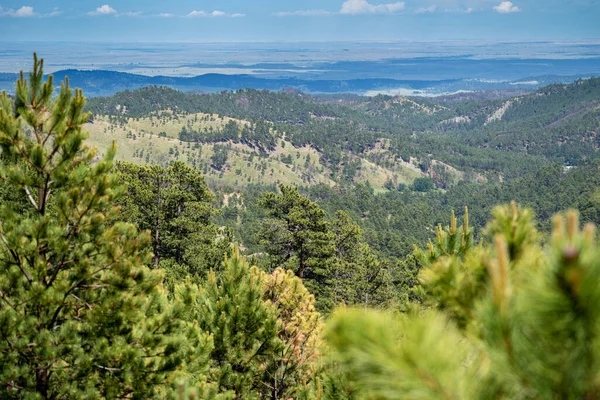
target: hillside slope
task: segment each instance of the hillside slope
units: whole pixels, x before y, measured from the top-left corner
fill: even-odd
[[[87,107],[95,114],[90,127],[95,142],[102,148],[113,138],[122,146],[122,159],[164,164],[175,159],[181,159],[204,171],[210,180],[240,186],[259,183],[330,184],[369,182],[379,190],[405,187],[419,177],[430,177],[437,188],[446,189],[462,182],[479,183],[517,178],[552,162],[570,166],[588,163],[598,158],[600,143],[600,79],[588,79],[565,85],[551,85],[530,94],[519,93],[513,98],[474,99],[470,97],[437,99],[410,98],[399,96],[362,97],[358,96],[316,97],[292,90],[281,92],[242,90],[212,94],[190,94],[167,88],[152,87],[119,93],[111,97],[92,99]]]

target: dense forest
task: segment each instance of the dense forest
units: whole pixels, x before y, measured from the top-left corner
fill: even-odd
[[[0,95],[0,393],[2,398],[67,399],[71,398],[342,399],[505,399],[598,398],[599,386],[600,247],[593,224],[600,224],[600,180],[598,152],[600,80],[592,79],[548,87],[512,98],[474,99],[434,99],[345,96],[312,97],[295,91],[275,92],[248,90],[205,95],[152,87],[87,102],[80,89],[72,90],[67,79],[56,94],[52,76],[44,80],[43,62],[36,57],[31,75],[18,79],[14,96]]]

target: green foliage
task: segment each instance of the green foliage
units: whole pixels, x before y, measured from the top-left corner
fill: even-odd
[[[260,232],[261,242],[268,254],[270,266],[280,266],[295,272],[298,277],[302,278],[309,290],[314,293],[320,310],[327,311],[338,303],[381,305],[391,300],[393,296],[387,264],[380,261],[363,238],[361,228],[344,212],[338,212],[333,223],[327,220],[325,212],[315,203],[300,194],[297,188],[283,185],[280,188],[281,194],[269,192],[265,194],[261,202],[269,217],[264,221]]]
[[[266,366],[262,383],[269,389],[263,392],[265,396],[273,399],[286,398],[297,398],[304,388],[312,384],[318,368],[319,358],[319,347],[321,346],[322,326],[321,318],[314,305],[314,298],[303,285],[301,281],[292,271],[279,268],[269,274],[260,271],[260,278],[263,283],[264,294],[263,299],[277,311],[278,325],[278,338],[281,344]]]
[[[225,268],[222,278],[218,280],[214,273],[210,273],[206,288],[198,293],[187,296],[191,320],[197,320],[201,328],[212,335],[214,347],[210,355],[211,362],[208,378],[217,385],[219,392],[231,392],[239,399],[256,398],[269,389],[262,384],[262,377],[267,364],[280,349],[281,343],[277,335],[277,315],[275,310],[263,300],[263,289],[260,275],[252,272],[245,259],[239,255],[239,251],[236,247],[231,258],[225,260]]]
[[[333,294],[335,303],[343,302],[350,305],[361,304],[375,306],[380,306],[390,302],[394,296],[391,275],[389,271],[389,265],[378,257],[364,240],[360,226],[354,222],[346,212],[338,211],[332,225],[331,229],[335,237],[335,258],[333,262],[334,266],[332,270],[333,275]]]
[[[217,389],[214,385],[210,385],[204,384],[197,388],[190,385],[185,382],[180,382],[177,387],[176,396],[172,396],[178,400],[194,400],[198,399],[209,400],[230,400],[234,399],[234,394],[230,392],[223,393],[219,393]]]
[[[312,382],[317,366],[322,327],[321,318],[314,305],[314,298],[292,272],[278,269],[271,274],[266,274],[255,267],[251,268],[235,247],[231,258],[226,260],[224,274],[219,278],[212,272],[205,286],[201,288],[189,282],[176,286],[176,300],[185,305],[188,311],[186,317],[187,321],[197,321],[202,329],[211,335],[214,345],[210,357],[210,365],[207,382],[200,381],[200,393],[207,398],[290,398],[298,395],[302,389]]]
[[[438,309],[446,311],[460,328],[464,328],[469,322],[472,317],[472,308],[486,282],[486,275],[485,268],[476,260],[482,256],[479,251],[473,248],[473,233],[469,225],[468,209],[465,209],[464,222],[463,227],[457,228],[457,221],[453,211],[450,224],[444,230],[440,224],[436,229],[436,235],[435,244],[429,241],[427,250],[422,250],[415,246],[414,255],[422,267],[420,278],[422,286],[417,291],[422,299],[424,295],[423,291],[428,293]],[[465,258],[469,258],[470,262],[463,262]]]
[[[189,274],[205,277],[209,268],[218,266],[229,249],[230,241],[228,232],[220,230],[212,221],[213,217],[218,214],[218,210],[213,206],[214,196],[209,190],[201,173],[180,162],[174,162],[167,168],[156,165],[142,166],[123,162],[117,164],[118,175],[121,181],[127,184],[127,195],[119,201],[122,207],[119,218],[134,224],[141,230],[150,230],[152,239],[152,249],[154,253],[154,265],[163,267],[167,270],[172,280],[185,280],[185,276]]]
[[[218,170],[222,170],[225,165],[226,165],[228,157],[228,148],[225,146],[215,145],[214,149],[214,153],[212,157],[211,156],[212,167]]]
[[[270,257],[270,266],[288,268],[304,281],[311,292],[316,294],[319,302],[323,302],[322,307],[331,307],[330,285],[332,261],[334,251],[334,239],[325,216],[325,212],[319,208],[317,204],[300,195],[297,188],[283,185],[279,187],[282,194],[266,193],[261,201],[261,205],[265,208],[270,218],[264,221],[260,235],[261,241]]]
[[[180,320],[183,309],[179,303],[168,303],[165,291],[161,289],[161,275],[146,268],[148,235],[138,233],[133,226],[120,222],[108,224],[118,215],[114,203],[125,191],[110,172],[115,152],[114,144],[102,159],[96,159],[96,152],[83,144],[88,134],[81,129],[90,116],[83,111],[85,100],[79,89],[73,94],[66,81],[54,100],[52,76],[44,83],[42,63],[34,56],[34,68],[28,80],[21,74],[13,101],[4,92],[0,97],[0,144],[5,163],[0,167],[0,174],[5,189],[25,200],[0,204],[0,384],[5,398],[146,398],[156,396],[162,385],[167,392],[185,365],[200,378],[210,343],[195,324]]]
[[[328,355],[321,355],[321,367],[316,373],[313,380],[308,384],[301,387],[298,394],[297,399],[302,400],[322,400],[326,399],[347,400],[359,399],[361,398],[356,388],[352,387],[346,375],[340,367],[338,363],[334,362]]]
[[[451,307],[440,307],[441,311],[427,311],[424,316],[413,314],[397,317],[369,312],[343,311],[333,319],[329,329],[329,338],[350,380],[365,392],[378,398],[480,398],[509,399],[596,398],[598,391],[598,357],[599,301],[600,247],[593,226],[589,225],[580,232],[577,214],[569,211],[566,219],[560,216],[556,217],[550,242],[545,250],[539,244],[530,211],[512,205],[497,208],[487,230],[494,242],[479,248],[473,248],[462,257],[442,256],[428,268],[429,274],[440,276],[449,260],[466,274],[483,269],[481,280],[461,280],[461,288],[473,294],[472,300],[461,305],[469,319],[466,329],[458,329],[452,320],[459,320]],[[454,287],[436,285],[432,294],[435,300],[444,305],[457,299]]]
[[[435,244],[430,240],[427,246],[427,251],[419,249],[416,245],[414,253],[416,258],[425,266],[429,266],[438,260],[443,256],[462,258],[467,252],[471,250],[473,243],[473,232],[469,225],[469,219],[468,208],[465,208],[463,227],[457,228],[457,221],[453,210],[452,212],[450,225],[443,229],[441,224],[437,226],[435,233],[436,233]]]
[[[486,257],[481,247],[475,249],[472,245],[472,232],[468,226],[468,211],[466,211],[464,226],[457,229],[454,214],[452,214],[451,225],[444,230],[439,226],[436,232],[436,247],[429,243],[429,253],[415,248],[415,254],[424,267],[420,274],[422,289],[429,294],[429,299],[433,301],[438,309],[445,311],[457,324],[460,328],[466,328],[475,316],[473,311],[476,304],[484,294],[489,280],[489,274],[484,261]],[[486,236],[490,242],[500,235],[507,240],[510,259],[517,260],[522,256],[521,251],[531,251],[529,247],[537,242],[537,232],[533,223],[533,217],[530,210],[520,208],[513,202],[508,206],[498,206],[492,212],[493,217],[486,229]]]
[[[419,166],[423,174],[429,174],[438,188],[448,189],[460,183],[506,182],[555,163],[568,166],[582,166],[599,159],[600,138],[597,134],[600,124],[597,113],[597,100],[600,94],[600,79],[592,78],[565,85],[551,85],[535,92],[504,100],[466,100],[459,98],[421,99],[386,96],[321,98],[299,93],[278,93],[254,90],[242,90],[209,94],[189,94],[166,88],[153,87],[119,93],[112,97],[93,99],[89,107],[96,114],[109,117],[114,125],[124,124],[129,118],[156,116],[168,110],[178,116],[202,112],[249,121],[247,126],[235,126],[233,121],[214,131],[193,132],[191,128],[181,132],[180,139],[189,143],[244,143],[264,154],[274,155],[273,151],[283,135],[295,147],[309,146],[320,152],[320,165],[333,172],[330,177],[340,183],[364,181],[365,160],[388,170],[377,174],[377,187],[382,187],[397,170],[400,161]],[[432,181],[418,181],[417,190],[430,190]],[[496,117],[498,110],[503,110],[501,118]]]
[[[358,398],[393,399],[476,399],[479,384],[474,373],[477,367],[472,364],[463,365],[465,360],[469,360],[473,352],[472,346],[462,338],[459,332],[441,316],[434,313],[424,316],[397,316],[382,312],[358,310],[345,310],[337,313],[330,322],[327,336],[332,347],[337,350],[337,359],[349,379],[359,392]],[[457,379],[457,371],[460,371],[460,379]]]
[[[518,207],[514,201],[508,206],[497,206],[492,211],[493,218],[487,226],[485,231],[487,238],[494,239],[497,235],[501,235],[506,239],[508,248],[509,256],[511,260],[518,260],[524,255],[523,252],[527,250],[530,246],[536,243],[539,238],[533,219],[533,214],[531,210]]]
[[[433,180],[430,178],[416,178],[413,184],[413,187],[415,191],[420,192],[427,192],[433,190],[434,188]]]

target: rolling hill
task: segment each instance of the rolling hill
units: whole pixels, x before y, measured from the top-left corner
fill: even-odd
[[[291,90],[280,92],[250,89],[208,94],[191,94],[164,87],[149,87],[91,99],[87,106],[94,116],[88,127],[92,134],[92,141],[102,149],[113,139],[121,146],[120,158],[130,161],[165,164],[178,158],[202,170],[211,182],[233,185],[289,183],[304,185],[368,182],[379,190],[409,186],[416,178],[430,177],[438,188],[446,189],[462,182],[498,182],[518,177],[549,163],[558,163],[568,166],[584,165],[598,158],[600,122],[600,79],[587,79],[564,85],[552,85],[507,99],[444,98],[440,99],[381,95],[372,97],[339,95],[325,98]]]

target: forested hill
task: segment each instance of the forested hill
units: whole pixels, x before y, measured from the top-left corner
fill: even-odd
[[[256,201],[264,191],[273,191],[280,183],[304,186],[303,192],[333,215],[338,208],[348,211],[362,226],[372,246],[387,255],[409,254],[415,242],[421,243],[452,210],[470,206],[474,227],[482,228],[492,207],[500,201],[515,199],[533,208],[540,216],[540,225],[548,228],[551,214],[572,206],[580,207],[588,220],[598,222],[596,180],[600,143],[600,79],[588,79],[565,85],[552,85],[531,93],[519,92],[507,98],[498,95],[425,98],[394,96],[363,97],[354,95],[313,96],[292,89],[278,92],[249,89],[209,94],[191,94],[164,87],[150,87],[89,100],[88,108],[95,116],[87,128],[92,132],[91,141],[103,150],[115,139],[119,147],[118,158],[142,164],[168,164],[178,159],[201,171],[218,196],[220,206],[225,210],[220,223],[233,228],[239,240],[253,251],[262,251],[255,239],[255,224],[263,218]]]
[[[223,134],[221,128],[195,126],[189,121],[177,131],[164,134],[183,142],[224,143],[244,143],[269,152],[275,151],[276,145],[288,143],[297,148],[308,146],[318,153],[320,166],[330,169],[328,176],[334,180],[350,180],[364,165],[355,164],[362,158],[385,169],[393,165],[403,164],[433,178],[437,186],[444,188],[463,180],[473,182],[488,180],[496,181],[521,175],[549,162],[556,162],[568,166],[575,166],[596,159],[600,145],[599,131],[600,79],[594,78],[567,85],[551,85],[535,92],[506,99],[482,100],[431,99],[384,96],[368,97],[353,96],[315,97],[296,91],[279,92],[250,90],[227,91],[216,94],[191,94],[164,87],[150,87],[90,100],[88,107],[97,117],[105,117],[134,134],[135,128],[130,121],[157,118],[148,124],[149,128],[166,125],[175,118],[212,116],[236,120],[237,128]],[[137,133],[162,133],[157,129],[145,129]],[[167,110],[171,116],[165,121]]]

